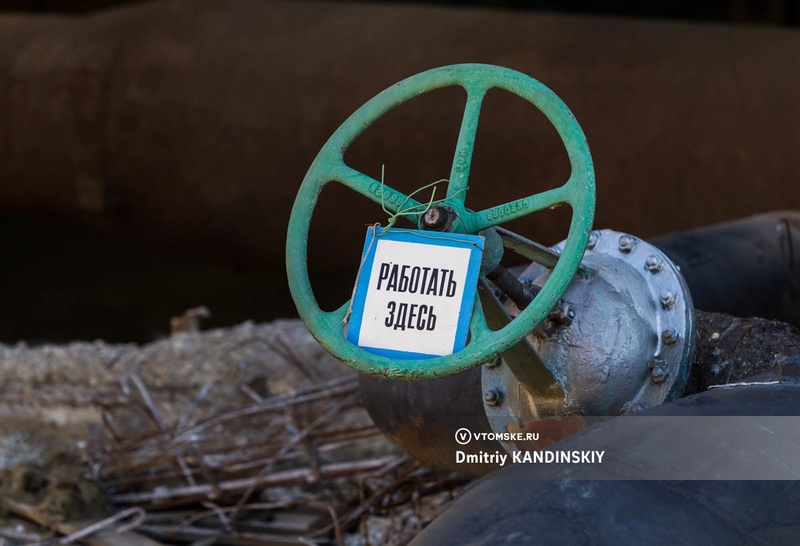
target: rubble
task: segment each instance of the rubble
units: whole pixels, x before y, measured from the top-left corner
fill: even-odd
[[[468,479],[432,468],[406,457],[383,437],[360,403],[356,374],[323,351],[298,321],[279,321],[264,326],[246,323],[233,328],[203,332],[183,332],[145,346],[77,342],[66,346],[0,347],[0,379],[4,390],[0,411],[6,424],[0,437],[0,457],[7,477],[0,492],[9,515],[43,522],[51,534],[65,533],[64,523],[94,515],[91,525],[131,510],[143,512],[129,531],[168,543],[207,541],[223,544],[405,544],[436,516]],[[92,503],[95,511],[74,509],[86,504],[81,494],[87,483],[99,488],[113,509]],[[14,476],[41,476],[41,486],[34,497]],[[13,535],[20,521],[14,518],[0,528],[0,537]],[[20,544],[39,542],[46,534],[26,533]],[[114,522],[96,528],[99,533],[122,523]],[[71,488],[64,484],[63,474],[72,474]]]

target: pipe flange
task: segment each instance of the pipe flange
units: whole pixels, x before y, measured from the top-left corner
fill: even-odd
[[[556,414],[542,412],[537,403],[536,388],[521,384],[505,364],[484,366],[482,377],[484,393],[492,392],[503,396],[489,396],[483,402],[492,429],[498,433],[536,429],[536,421],[548,421],[537,426],[551,428],[554,421],[572,420],[565,430],[575,429],[574,419],[632,413],[680,396],[686,386],[694,345],[694,309],[688,288],[677,266],[656,247],[631,235],[610,230],[592,231],[582,265],[585,274],[577,275],[547,320],[524,340],[531,344],[566,393],[564,405]],[[522,281],[541,286],[550,270],[534,262],[520,277]],[[517,311],[512,302],[505,303],[512,317]],[[550,248],[559,254],[562,248],[560,243]]]

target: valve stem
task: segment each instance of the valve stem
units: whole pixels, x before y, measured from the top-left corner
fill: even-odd
[[[539,291],[535,287],[524,284],[520,281],[502,265],[497,265],[487,273],[486,278],[492,282],[514,302],[519,309],[523,309],[529,305]]]

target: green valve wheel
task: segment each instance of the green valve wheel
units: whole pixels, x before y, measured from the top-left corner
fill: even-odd
[[[489,361],[521,340],[539,325],[557,303],[578,269],[592,228],[595,204],[595,181],[592,160],[583,131],[566,105],[547,87],[525,74],[501,67],[478,64],[460,64],[433,69],[408,78],[383,91],[361,107],[340,126],[323,147],[309,169],[298,192],[289,221],[286,254],[288,279],[292,295],[301,317],[312,334],[330,353],[359,372],[391,379],[418,380],[433,379],[457,373]],[[488,326],[480,299],[476,297],[470,324],[470,341],[465,348],[451,355],[415,360],[400,360],[377,355],[361,348],[345,339],[344,330],[349,301],[333,312],[325,312],[318,305],[309,280],[307,260],[308,235],[313,211],[323,187],[330,182],[340,183],[396,213],[402,204],[405,210],[421,203],[346,165],[343,158],[345,151],[361,133],[388,111],[423,93],[450,86],[459,86],[466,90],[467,99],[444,203],[459,219],[450,229],[474,235],[522,216],[566,203],[573,209],[568,237],[547,281],[533,301],[502,329],[493,332]],[[571,166],[571,174],[567,182],[559,187],[483,210],[471,211],[464,206],[480,110],[485,95],[492,87],[506,90],[526,100],[542,111],[554,126],[565,145]],[[506,245],[520,251],[518,239]],[[535,251],[528,257],[535,259]]]

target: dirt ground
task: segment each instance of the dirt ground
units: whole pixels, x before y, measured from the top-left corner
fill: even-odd
[[[800,371],[800,335],[794,326],[778,321],[756,318],[739,318],[719,313],[698,312],[695,352],[686,395],[702,391],[713,385],[732,383],[755,377],[771,376],[778,378],[784,375],[796,376]]]

